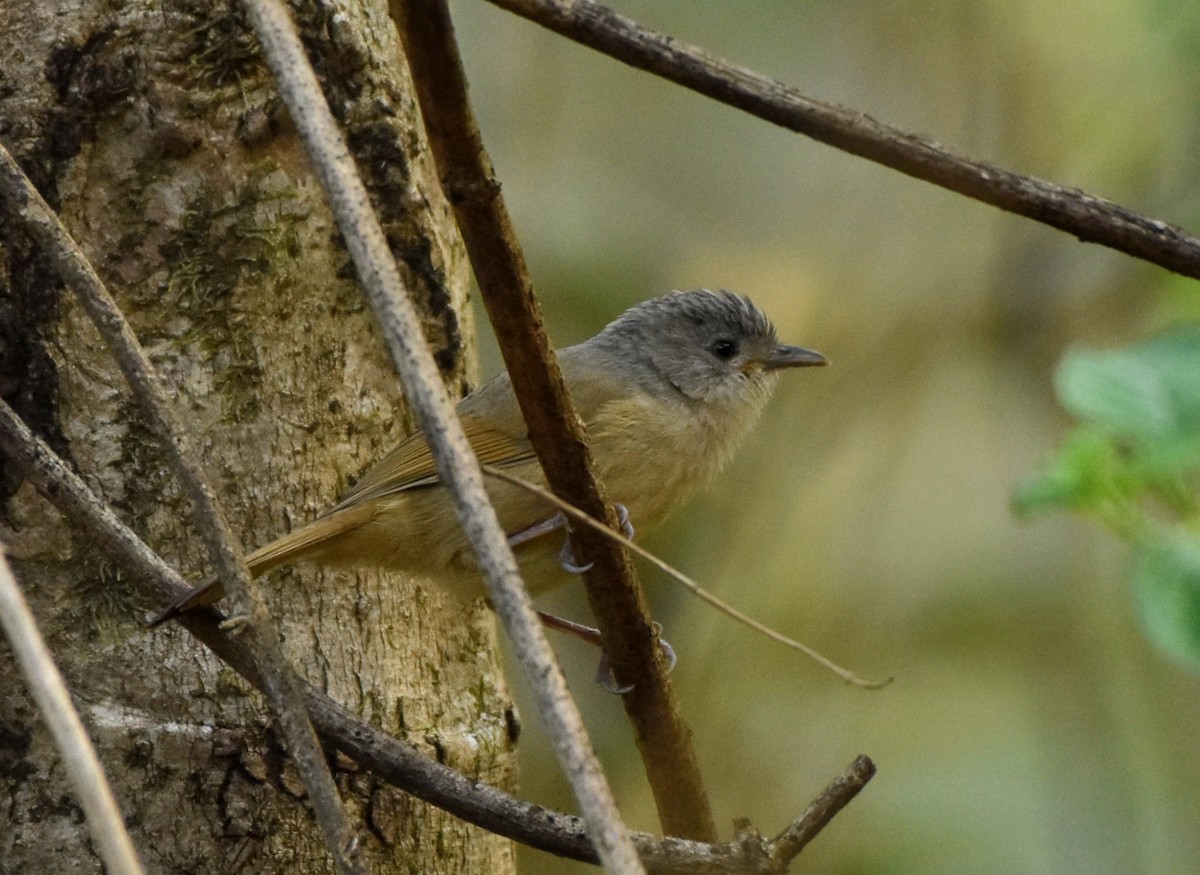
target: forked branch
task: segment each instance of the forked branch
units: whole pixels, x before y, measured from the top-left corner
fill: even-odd
[[[1200,277],[1200,237],[1161,220],[1143,215],[1102,198],[964,156],[930,139],[895,128],[862,113],[809,98],[795,88],[643,26],[629,18],[590,0],[487,0],[503,8],[634,67],[649,72],[792,131],[974,199],[1062,230],[1085,242],[1097,243],[1195,279]]]

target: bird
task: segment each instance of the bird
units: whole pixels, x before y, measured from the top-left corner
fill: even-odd
[[[779,343],[773,323],[748,297],[722,290],[697,289],[670,293],[633,306],[585,342],[562,349],[557,357],[575,407],[584,422],[598,475],[622,513],[641,532],[653,527],[721,470],[762,413],[783,370],[829,364],[825,356],[810,349]],[[331,510],[245,556],[252,577],[300,561],[331,568],[366,568],[403,572],[434,581],[465,600],[486,595],[482,578],[424,435],[419,431],[406,438],[371,467]],[[562,584],[582,570],[571,555],[565,520],[535,495],[511,483],[487,477],[487,489],[532,595]],[[481,462],[542,487],[545,483],[507,374],[501,374],[461,400],[456,409],[469,443]],[[156,626],[186,611],[216,603],[224,594],[220,580],[208,580],[182,596],[150,622]]]

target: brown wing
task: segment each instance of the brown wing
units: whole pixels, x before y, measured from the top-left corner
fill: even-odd
[[[482,463],[503,466],[527,463],[536,458],[525,432],[525,427],[507,375],[501,374],[459,403],[458,410],[468,441]],[[439,481],[432,453],[422,433],[417,432],[407,438],[376,463],[330,512],[334,512],[407,490],[432,485]],[[586,344],[562,350],[560,361],[573,394],[577,409],[585,422],[590,422],[607,401],[627,393],[620,381],[612,376],[611,371],[586,354]]]
[[[440,482],[431,450],[422,433],[417,432],[407,438],[376,463],[330,512],[336,511],[410,489],[431,485]],[[468,441],[482,464],[507,465],[525,462],[535,457],[527,438],[517,438],[482,424],[479,420],[464,418],[462,422]]]

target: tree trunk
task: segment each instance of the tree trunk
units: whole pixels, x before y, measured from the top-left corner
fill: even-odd
[[[76,4],[6,0],[0,17],[0,136],[63,218],[123,306],[175,400],[234,526],[248,549],[314,517],[412,425],[346,253],[237,3],[184,0]],[[333,868],[260,697],[175,626],[147,632],[141,620],[155,608],[9,468],[0,476],[0,534],[98,749],[148,872],[327,872]],[[460,770],[502,787],[513,783],[516,719],[496,661],[493,619],[479,603],[465,612],[419,580],[298,569],[273,574],[264,587],[293,666],[340,702]],[[0,393],[161,553],[195,579],[211,573],[187,506],[97,334],[40,256],[0,213]],[[423,143],[387,3],[307,2],[294,9],[327,95],[371,188],[449,385],[464,392],[466,264]],[[0,806],[9,825],[0,831],[0,870],[101,872],[50,743],[5,649],[0,652]],[[504,873],[514,868],[511,846],[338,763],[337,776],[371,872]]]

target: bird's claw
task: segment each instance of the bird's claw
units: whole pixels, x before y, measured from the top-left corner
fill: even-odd
[[[513,534],[508,536],[508,545],[513,549],[534,539],[551,532],[566,528],[566,519],[563,514],[559,513]],[[581,574],[591,569],[592,564],[579,565],[574,558],[569,530],[568,530],[558,556],[561,565],[570,574]]]
[[[666,639],[658,638],[659,648],[663,653],[666,664],[666,671],[669,675],[673,671],[677,664],[678,658],[674,649]]]
[[[594,563],[588,563],[584,565],[577,564],[573,552],[570,533],[564,539],[563,545],[559,552],[559,561],[562,566],[568,573],[575,574],[582,574],[590,570],[594,565]]]
[[[621,530],[627,539],[632,540],[635,536],[635,529],[630,520],[630,514],[627,507],[621,503],[616,503],[614,506],[618,514]]]
[[[576,562],[572,549],[570,532],[566,536],[558,557],[561,565],[570,574],[581,574],[587,572],[593,567],[595,563],[589,563],[585,565],[581,565]],[[626,538],[632,540],[635,534],[635,530],[630,520],[630,515],[626,505],[617,502],[614,506],[617,512],[621,529]],[[562,523],[563,519],[561,513],[555,518]]]
[[[601,657],[596,671],[595,682],[608,692],[618,695],[622,695],[631,691],[635,688],[635,684],[622,685],[617,683],[607,652],[601,649]],[[658,637],[658,645],[667,664],[666,669],[668,674],[673,671],[677,663],[677,655],[674,649],[667,640]]]
[[[595,677],[595,683],[607,691],[616,695],[622,695],[631,691],[635,688],[635,684],[621,685],[617,683],[606,651],[602,650]]]

